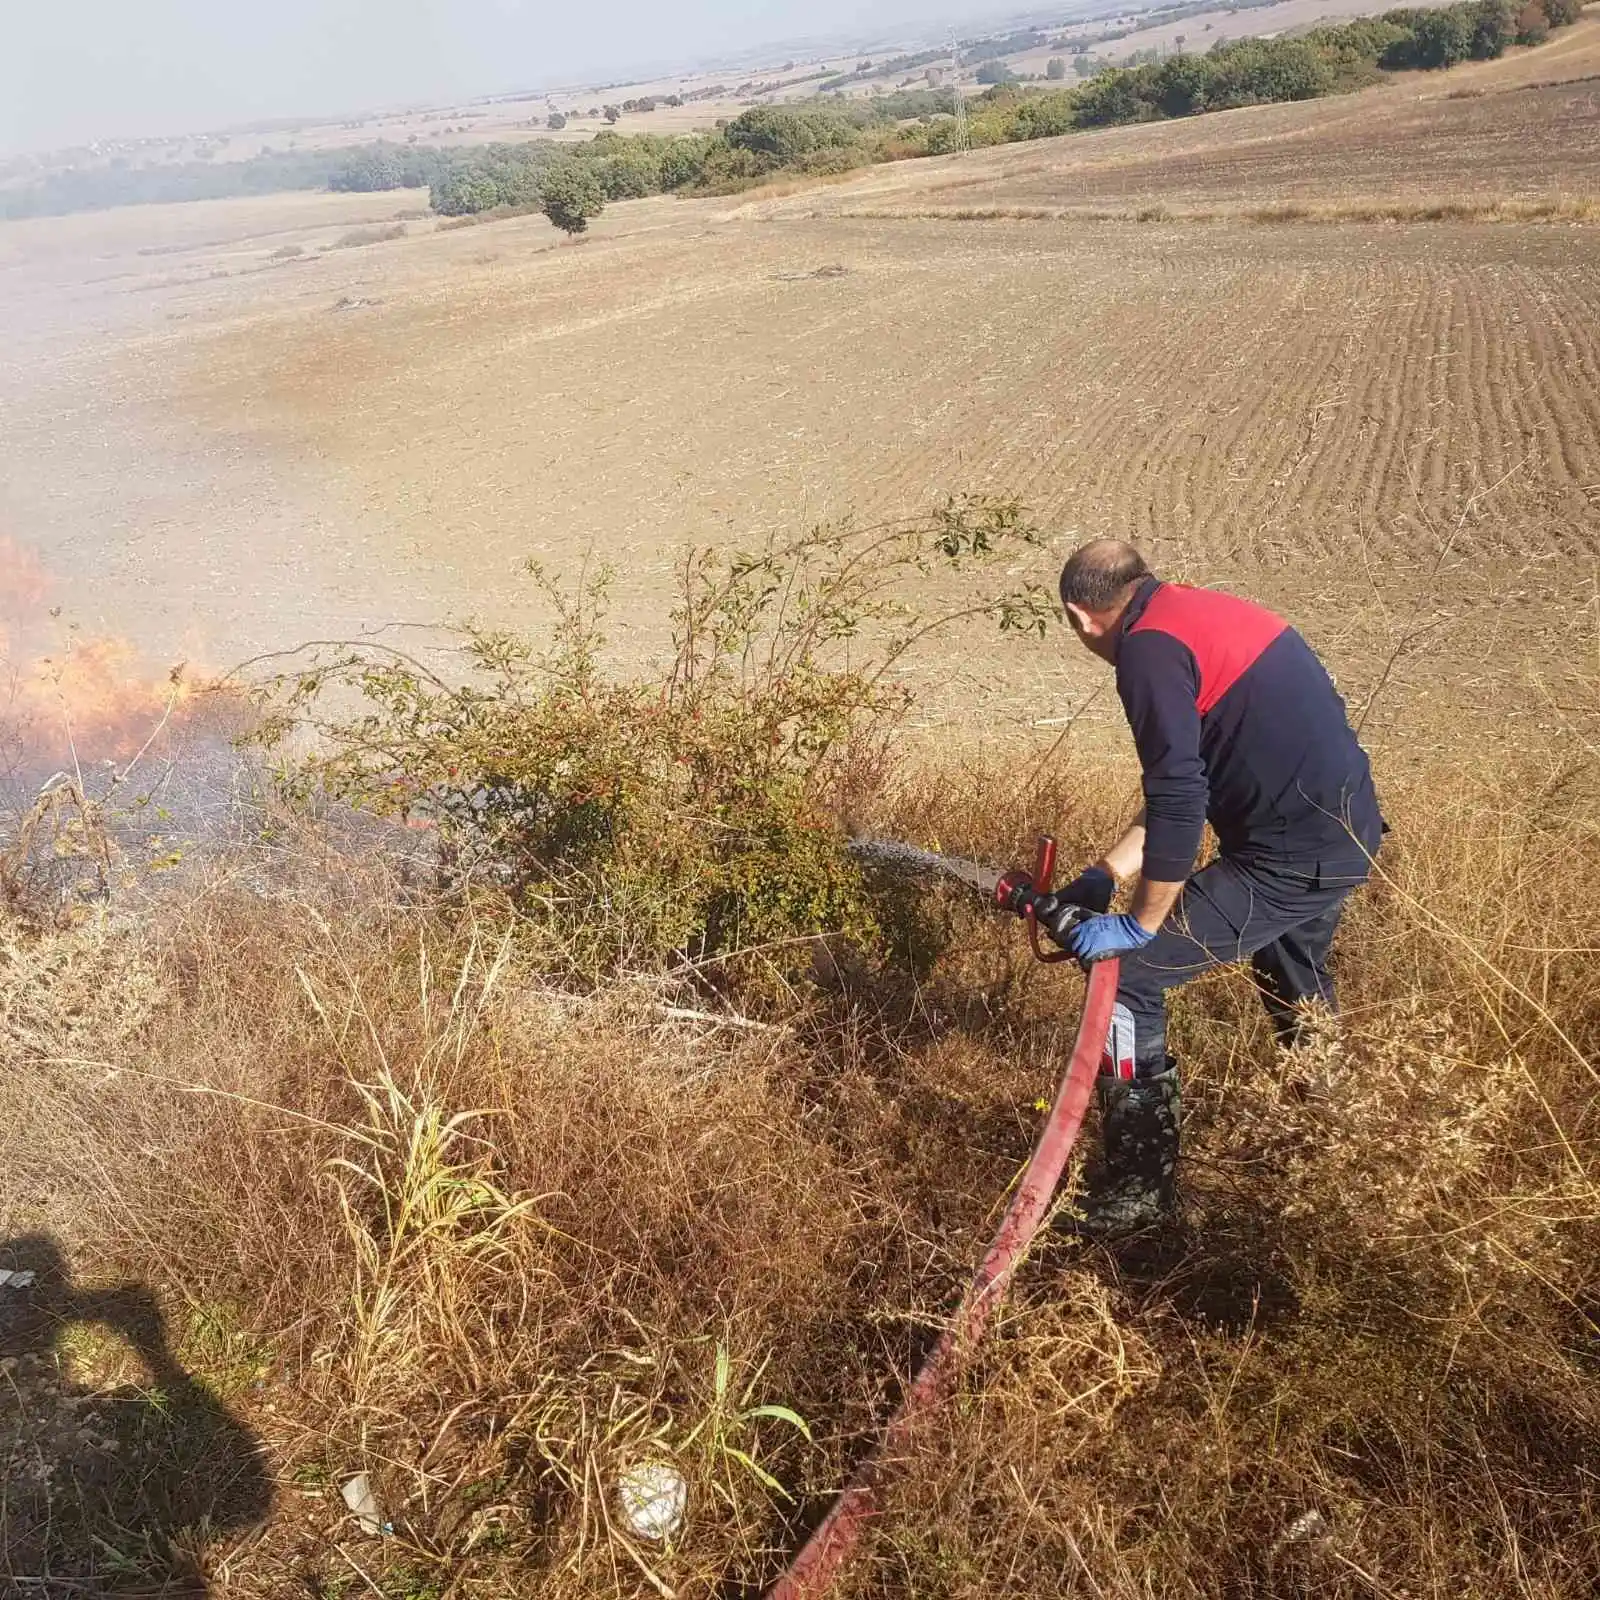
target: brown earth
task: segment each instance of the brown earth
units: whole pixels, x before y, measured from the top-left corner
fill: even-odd
[[[1168,572],[1242,587],[1287,611],[1324,648],[1356,702],[1384,686],[1368,734],[1448,742],[1437,707],[1504,718],[1535,739],[1570,711],[1561,666],[1596,627],[1584,608],[1600,538],[1600,233],[1586,218],[1600,189],[1600,22],[1589,21],[1539,50],[1338,100],[1270,107],[895,165],[801,193],[615,205],[576,246],[533,217],[450,231],[423,220],[393,242],[332,250],[351,221],[393,214],[396,197],[301,197],[181,211],[186,237],[135,259],[127,229],[163,218],[42,223],[0,266],[46,247],[117,278],[121,324],[54,365],[10,412],[29,515],[126,506],[113,542],[59,537],[45,556],[103,616],[138,611],[137,574],[158,573],[163,629],[186,609],[214,621],[205,654],[220,661],[317,633],[462,613],[524,623],[538,616],[517,567],[530,554],[575,571],[589,552],[618,566],[617,617],[630,650],[662,644],[669,573],[688,542],[734,542],[828,517],[905,514],[963,490],[1021,495],[1051,538],[1032,575],[1048,583],[1061,550],[1102,531],[1140,539]],[[1051,722],[1069,714],[1099,675],[1059,646],[1001,648],[984,636],[934,668],[931,717],[980,715],[986,728]],[[1341,221],[1389,204],[1416,221]],[[1566,220],[1506,220],[1509,200]],[[177,460],[182,474],[145,495],[153,470]],[[69,467],[92,435],[97,473]]]

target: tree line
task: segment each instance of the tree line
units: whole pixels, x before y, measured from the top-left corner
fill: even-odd
[[[61,215],[125,205],[183,202],[336,187],[372,189],[426,185],[431,179],[428,158],[442,158],[445,152],[418,147],[374,146],[355,150],[268,151],[244,161],[218,162],[199,160],[135,165],[125,159],[53,172],[33,183],[0,190],[0,217],[13,218]],[[347,184],[341,177],[347,170],[356,175]]]
[[[1583,0],[1468,0],[1443,8],[1394,10],[1381,16],[1315,29],[1299,38],[1249,38],[1220,43],[1204,55],[1175,55],[1166,60],[1100,74],[1081,86],[1001,116],[1025,137],[1089,127],[1184,116],[1266,102],[1303,100],[1358,88],[1391,71],[1441,69],[1472,59],[1493,59],[1514,43],[1537,44],[1553,29],[1576,21]]]
[[[54,173],[35,186],[0,192],[0,216],[42,215],[117,205],[323,188],[359,192],[428,187],[434,211],[453,217],[505,209],[543,209],[558,226],[580,233],[608,202],[660,193],[729,194],[782,173],[833,174],[880,162],[946,153],[955,147],[954,89],[909,89],[864,100],[824,94],[804,103],[753,106],[711,132],[672,136],[602,132],[580,145],[539,140],[457,149],[381,143],[343,151],[270,152],[241,163],[192,162],[140,168],[109,167]],[[1245,38],[1217,44],[1207,52],[1097,71],[1081,83],[1060,88],[1002,82],[968,101],[969,139],[977,146],[1048,137],[1078,130],[1341,93],[1378,80],[1388,71],[1442,69],[1466,60],[1496,58],[1512,43],[1532,45],[1579,18],[1584,0],[1466,0],[1446,7],[1396,10],[1287,38]]]
[[[430,181],[430,203],[441,215],[458,216],[500,209],[543,209],[557,225],[577,233],[609,202],[660,193],[733,193],[778,172],[835,173],[902,155],[924,154],[916,133],[954,112],[953,90],[908,90],[866,101],[824,97],[804,105],[753,106],[712,133],[665,136],[604,131],[581,145],[534,141],[453,152],[452,164]],[[901,125],[918,118],[915,132]]]
[[[968,102],[970,140],[981,145],[1049,137],[1089,128],[1193,115],[1263,103],[1308,99],[1361,87],[1392,71],[1441,69],[1469,59],[1497,58],[1512,43],[1535,44],[1580,15],[1583,0],[1469,0],[1444,8],[1406,9],[1317,29],[1295,38],[1247,38],[1218,43],[1208,52],[1101,71],[1078,85],[1050,90],[1004,82]],[[580,232],[608,201],[656,193],[727,194],[782,172],[828,175],[877,162],[944,153],[954,148],[953,90],[911,90],[866,101],[823,96],[805,104],[753,106],[712,133],[668,138],[601,133],[583,146],[545,144],[502,146],[457,155],[457,164],[432,181],[432,206],[448,216],[511,207],[542,207],[559,226]]]

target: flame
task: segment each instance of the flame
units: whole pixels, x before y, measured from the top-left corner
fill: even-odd
[[[54,728],[57,740],[83,759],[98,761],[130,759],[171,719],[181,715],[198,690],[181,665],[173,668],[164,679],[151,679],[140,671],[135,652],[123,641],[112,639],[77,640],[61,655],[40,658],[19,682],[20,701],[33,709],[38,723]]]
[[[182,665],[153,674],[126,640],[82,636],[49,605],[52,581],[34,550],[0,535],[0,742],[12,771],[33,774],[45,767],[65,769],[128,761],[162,735],[186,721],[205,685],[205,675]]]

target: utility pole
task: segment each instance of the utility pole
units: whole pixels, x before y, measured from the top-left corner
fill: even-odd
[[[971,150],[970,131],[963,94],[960,83],[960,68],[959,49],[956,37],[952,35],[950,48],[951,62],[951,86],[954,114],[954,127],[951,148],[952,153],[963,153]]]

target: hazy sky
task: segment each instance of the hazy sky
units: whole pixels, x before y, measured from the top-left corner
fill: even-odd
[[[0,149],[46,148],[104,136],[196,131],[269,117],[351,111],[393,103],[461,97],[583,76],[621,77],[634,68],[818,35],[868,35],[892,28],[1018,9],[1018,0],[763,0],[437,0],[0,0],[5,45],[0,54]]]

